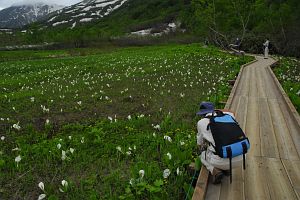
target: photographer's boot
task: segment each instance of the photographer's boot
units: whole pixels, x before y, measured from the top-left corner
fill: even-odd
[[[220,170],[215,168],[213,169],[212,178],[213,184],[217,184],[221,183],[221,181],[223,177],[223,172]]]

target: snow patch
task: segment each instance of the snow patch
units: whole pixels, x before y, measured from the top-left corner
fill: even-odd
[[[89,6],[87,7],[86,7],[82,10],[84,11],[88,11],[93,8],[93,6]]]
[[[75,18],[83,16],[84,16],[88,13],[83,13],[79,14],[71,17]]]
[[[151,34],[152,28],[148,29],[147,29],[134,32],[130,32],[132,33],[130,34],[142,36],[149,35]]]
[[[57,22],[52,24],[52,26],[56,26],[62,24],[68,23],[68,21],[64,21],[60,22]]]
[[[89,22],[93,20],[93,18],[84,18],[79,21],[81,22]]]
[[[76,11],[78,9],[73,9],[75,10],[70,10],[65,12],[66,14],[71,13]]]
[[[56,22],[55,18],[51,18],[48,22],[55,22],[57,23],[52,24],[52,26],[56,26],[62,24],[67,23],[66,21],[72,21],[72,23],[76,26],[74,22],[75,17],[76,18],[80,21],[76,20],[77,24],[82,22],[89,22],[95,19],[98,19],[108,15],[117,9],[121,7],[124,3],[128,1],[129,0],[84,0],[79,3],[75,4],[76,5],[66,7],[62,10],[57,11],[57,12],[61,12],[67,14],[66,18],[65,16],[65,21],[61,22]],[[72,26],[69,27],[73,28],[73,24]]]
[[[95,12],[97,13],[92,13],[91,16],[99,16],[101,18],[104,16],[100,14],[100,11]]]
[[[127,0],[123,0],[121,3],[113,8],[107,10],[107,12],[103,15],[105,16],[109,14],[123,5]]]
[[[101,3],[106,1],[108,0],[96,0],[95,3]]]
[[[40,11],[44,6],[48,6],[48,12],[51,13],[49,12],[54,12],[54,11],[62,9],[65,6],[54,4],[41,2],[40,0],[28,0],[26,1],[18,2],[13,4],[12,6],[15,7],[25,6],[26,7],[33,7],[35,11]]]
[[[52,17],[50,20],[47,21],[49,22],[53,21],[57,16]]]
[[[75,28],[77,22],[74,22],[72,25],[71,29]]]
[[[167,25],[171,28],[177,29],[175,28],[177,27],[175,23],[173,22],[174,23],[170,23]]]
[[[155,27],[147,29],[137,31],[129,33],[132,35],[143,36],[149,36],[147,35],[156,36],[160,36],[164,34],[168,34],[169,33],[178,30],[176,29],[180,26],[180,22],[179,25],[174,22],[170,22],[172,23],[165,24],[163,30],[162,28],[159,32],[155,32],[157,31]]]

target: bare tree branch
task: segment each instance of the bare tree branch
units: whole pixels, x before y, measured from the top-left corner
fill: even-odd
[[[253,7],[252,4],[248,10],[248,13],[244,17],[241,13],[241,12],[240,8],[238,8],[242,6],[240,6],[238,7],[235,1],[233,0],[230,1],[234,9],[234,10],[238,16],[240,20],[240,22],[242,26],[242,31],[241,42],[243,41],[247,30],[247,28],[249,21],[251,15],[253,10],[252,11]],[[239,5],[241,4],[239,0]]]

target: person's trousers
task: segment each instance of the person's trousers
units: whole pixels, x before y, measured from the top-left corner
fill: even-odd
[[[266,59],[268,57],[269,51],[268,47],[265,47],[264,56]]]
[[[227,158],[222,158],[212,152],[208,150],[207,151],[203,151],[200,156],[201,161],[203,165],[205,165],[208,170],[212,173],[213,173],[213,169],[216,168],[222,170],[229,170],[230,168],[230,160]],[[243,155],[242,155],[232,158],[232,168],[234,168],[242,166],[243,160]]]

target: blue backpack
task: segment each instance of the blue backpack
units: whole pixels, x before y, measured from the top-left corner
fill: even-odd
[[[232,158],[243,154],[243,167],[245,170],[245,155],[250,148],[250,143],[248,139],[245,135],[243,131],[240,127],[236,120],[230,115],[226,114],[219,110],[215,110],[212,115],[207,117],[210,121],[207,127],[207,131],[210,129],[215,142],[215,146],[216,154],[223,158],[229,158],[230,170],[230,182],[232,182]]]

